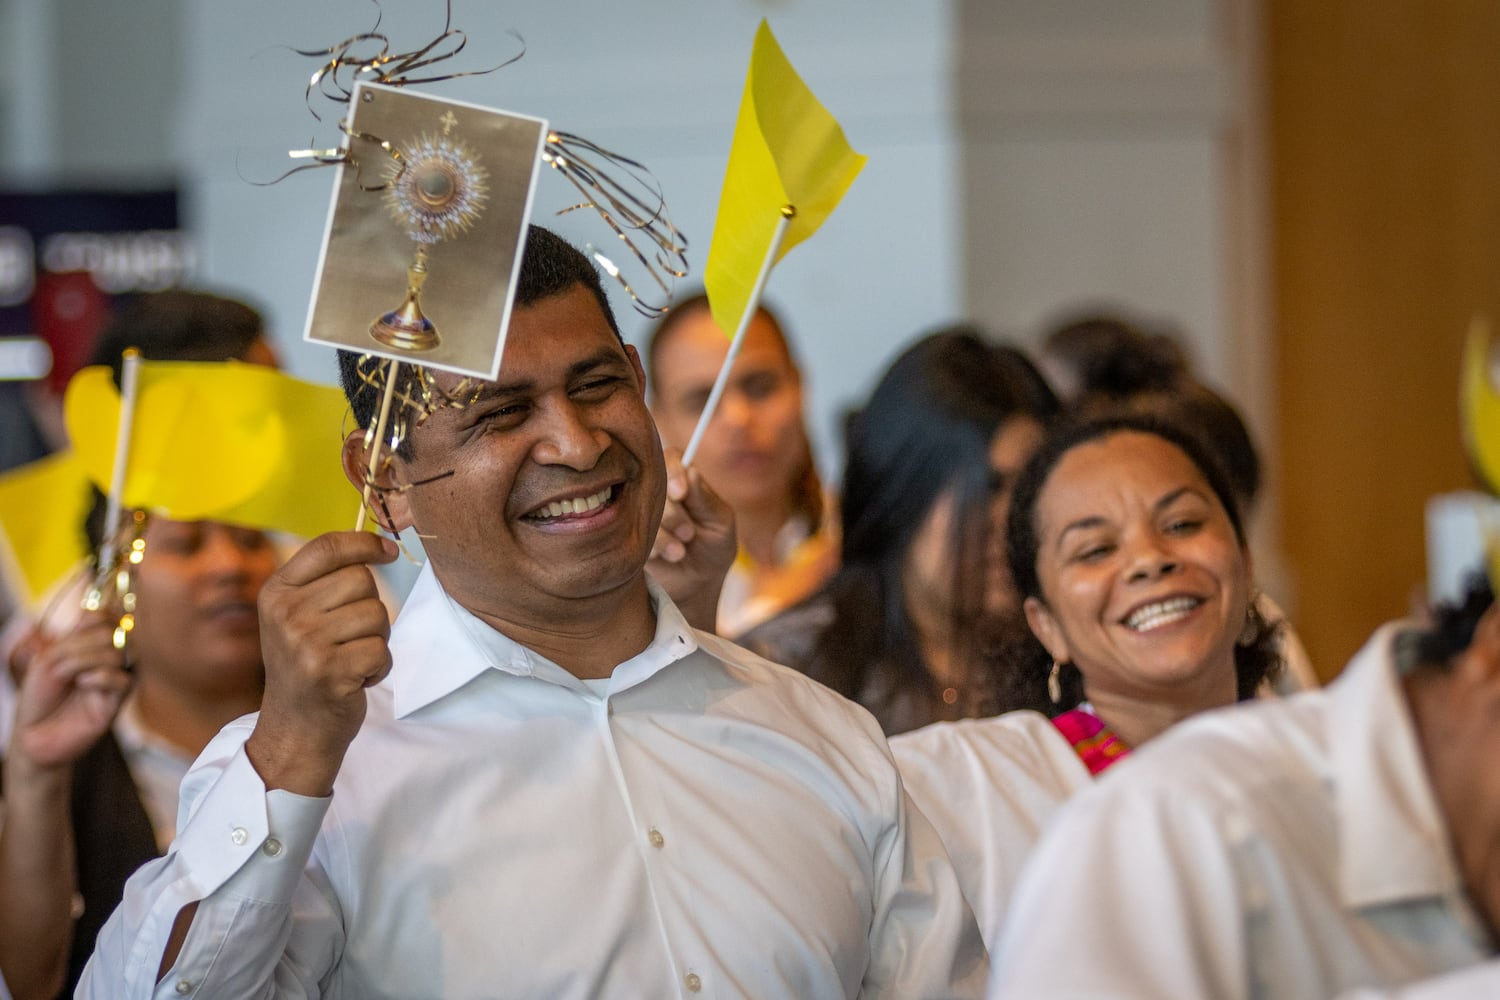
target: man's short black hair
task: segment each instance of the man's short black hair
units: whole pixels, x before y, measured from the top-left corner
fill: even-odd
[[[624,344],[617,322],[610,306],[597,269],[590,259],[557,234],[536,225],[530,224],[515,289],[514,306],[523,308],[581,285],[593,295],[615,336]],[[359,427],[367,429],[373,425],[378,415],[379,396],[363,377],[358,364],[360,356],[353,351],[339,350],[338,357],[341,384]],[[365,363],[365,375],[382,363],[373,358]],[[404,366],[403,380],[415,378],[414,366]]]

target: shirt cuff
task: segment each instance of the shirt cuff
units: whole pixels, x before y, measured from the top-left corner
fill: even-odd
[[[194,811],[186,827],[180,831],[173,850],[198,882],[199,899],[222,888],[234,897],[274,903],[288,903],[310,856],[319,829],[331,802],[331,797],[312,798],[281,790],[267,791],[241,745]]]

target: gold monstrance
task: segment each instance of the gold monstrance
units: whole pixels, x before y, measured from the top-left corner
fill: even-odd
[[[429,248],[468,230],[481,215],[487,196],[485,171],[474,154],[449,135],[457,121],[450,108],[439,120],[443,123],[442,136],[422,135],[413,149],[392,159],[385,200],[397,221],[406,226],[416,245],[412,264],[407,268],[407,290],[402,304],[378,317],[369,327],[370,336],[383,345],[405,351],[419,352],[433,350],[440,342],[438,327],[421,311],[420,294],[427,277]]]

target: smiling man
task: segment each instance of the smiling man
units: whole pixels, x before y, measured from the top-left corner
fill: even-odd
[[[368,566],[394,558],[394,545],[368,534],[342,533],[314,539],[272,579],[262,604],[268,681],[262,713],[224,730],[183,785],[187,822],[171,855],[137,875],[100,941],[82,996],[597,997],[977,996],[986,974],[985,954],[947,859],[925,821],[909,808],[874,719],[822,687],[690,626],[643,569],[662,513],[666,475],[635,351],[622,344],[593,266],[554,234],[530,231],[499,380],[417,424],[378,482],[390,529],[415,528],[430,558],[396,624],[388,629]],[[362,466],[362,434],[349,439],[346,467]],[[360,424],[372,422],[373,400],[352,393]],[[346,358],[346,387],[362,384]]]

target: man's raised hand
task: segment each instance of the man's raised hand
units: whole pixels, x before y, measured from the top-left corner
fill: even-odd
[[[259,598],[262,653],[266,670],[266,689],[259,718],[245,750],[268,788],[278,788],[309,796],[328,796],[347,748],[362,724],[366,709],[365,688],[381,681],[390,669],[389,616],[379,597],[371,565],[390,563],[400,551],[394,542],[366,532],[336,532],[317,537],[302,548],[268,581]]]
[[[738,551],[733,509],[710,488],[695,468],[684,469],[675,450],[667,453],[668,494],[661,524],[646,568],[679,607],[691,626],[713,632],[721,587]]]

